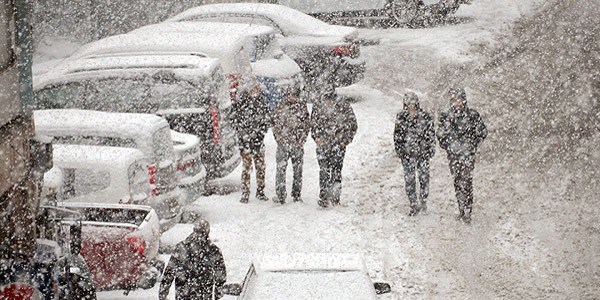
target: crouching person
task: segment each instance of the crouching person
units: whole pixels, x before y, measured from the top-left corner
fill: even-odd
[[[407,92],[404,97],[404,107],[402,111],[397,114],[394,133],[394,140],[396,153],[400,157],[404,171],[405,185],[406,193],[409,201],[410,209],[409,216],[413,216],[419,213],[419,211],[425,211],[429,192],[430,160],[435,153],[435,139],[434,124],[431,115],[423,110],[419,105],[419,100],[417,95],[411,92]],[[418,196],[416,192],[416,173],[418,173],[420,192]],[[420,197],[420,204],[417,202]]]
[[[159,296],[160,300],[166,300],[172,282],[175,280],[176,300],[206,300],[219,299],[223,296],[222,292],[222,288],[226,281],[226,270],[224,260],[220,250],[209,238],[210,227],[208,222],[201,220],[194,228],[193,233],[183,241],[178,244],[163,274],[160,285]]]

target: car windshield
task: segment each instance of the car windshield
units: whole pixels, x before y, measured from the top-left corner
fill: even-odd
[[[261,35],[254,37],[253,47],[250,51],[250,56],[253,61],[268,59],[276,59],[283,55],[283,52],[280,47],[273,35]]]
[[[108,188],[110,184],[111,180],[110,174],[105,171],[98,171],[90,169],[63,169],[64,177],[64,184],[63,191],[65,199],[87,195]]]
[[[185,81],[165,80],[146,77],[139,79],[131,79],[113,78],[97,80],[88,80],[80,82],[73,82],[56,85],[41,90],[36,93],[37,100],[42,108],[72,108],[91,109],[107,111],[146,113],[153,113],[161,109],[193,108],[208,104],[213,96],[210,92],[210,88],[207,84],[199,88]]]
[[[262,272],[256,275],[256,281],[248,287],[247,294],[249,299],[339,299],[374,300],[374,289],[370,280],[366,275],[358,271],[349,271],[345,272],[335,271],[299,271],[297,272]]]

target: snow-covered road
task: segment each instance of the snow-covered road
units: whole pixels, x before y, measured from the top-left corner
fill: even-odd
[[[228,194],[200,198],[194,203],[212,225],[212,236],[221,248],[225,257],[230,282],[241,282],[253,256],[277,252],[355,252],[365,256],[372,278],[388,281],[392,286],[393,293],[381,299],[472,299],[593,298],[600,297],[597,286],[584,288],[593,278],[578,280],[570,264],[562,262],[575,250],[562,243],[555,231],[562,219],[548,219],[553,213],[530,214],[527,210],[548,207],[553,196],[541,190],[524,190],[520,176],[529,176],[522,173],[511,173],[511,161],[496,162],[491,142],[484,143],[475,173],[475,201],[472,227],[454,220],[457,210],[450,176],[445,155],[439,148],[432,162],[432,179],[428,214],[412,217],[407,216],[408,204],[404,191],[403,172],[393,150],[392,134],[395,114],[401,107],[401,94],[408,88],[422,95],[422,105],[433,114],[446,107],[446,101],[438,96],[441,89],[454,83],[440,80],[446,74],[461,71],[461,64],[476,64],[485,56],[480,47],[494,45],[510,33],[511,26],[520,16],[530,14],[544,1],[494,0],[473,0],[471,5],[462,6],[456,16],[465,23],[434,28],[412,29],[361,30],[361,36],[382,39],[382,44],[362,48],[369,64],[365,80],[349,90],[362,98],[352,105],[357,115],[359,128],[356,138],[348,148],[343,174],[342,206],[324,210],[318,207],[318,170],[314,143],[310,138],[305,147],[303,203],[289,203],[283,206],[254,200],[245,205],[238,202],[240,195],[239,188]],[[266,140],[267,174],[267,196],[274,197],[275,161],[275,141],[270,133]],[[241,169],[237,168],[231,175],[216,184],[226,187],[239,186]],[[127,299],[157,299],[157,287],[151,290],[131,292]],[[122,292],[99,292],[99,299],[125,299]],[[470,104],[477,109],[493,104],[480,102],[474,95]],[[581,265],[599,261],[579,252]],[[524,195],[537,200],[523,205]],[[492,129],[489,140],[499,139]],[[288,174],[288,189],[292,174]],[[485,120],[495,117],[483,115]]]

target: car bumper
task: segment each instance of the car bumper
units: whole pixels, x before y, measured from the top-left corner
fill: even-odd
[[[341,87],[351,85],[359,81],[364,78],[364,75],[366,62],[363,58],[359,58],[354,59],[350,58],[343,58],[337,71],[337,77],[338,87]]]
[[[206,191],[206,181],[207,175],[206,168],[203,167],[201,172],[193,176],[185,177],[180,179],[178,185],[183,194],[184,204],[188,204],[192,202]]]
[[[181,191],[179,187],[178,187],[173,190],[169,192],[155,196],[150,202],[150,206],[154,208],[159,218],[161,232],[167,230],[177,223],[181,216],[181,209],[182,205],[185,201],[184,196]]]

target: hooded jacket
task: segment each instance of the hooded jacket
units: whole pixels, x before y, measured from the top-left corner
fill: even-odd
[[[466,104],[466,98],[462,101],[464,106],[462,111],[452,107],[446,112],[441,113],[439,120],[439,127],[437,133],[437,137],[441,147],[447,151],[448,156],[463,158],[470,158],[474,156],[480,143],[487,137],[487,129],[480,116],[476,110],[468,108]]]
[[[221,290],[226,281],[226,270],[223,257],[219,248],[206,237],[195,232],[178,244],[164,272],[160,285],[159,297],[164,299],[168,293],[172,282],[175,281],[176,295],[176,299],[187,300],[187,299],[212,300],[213,292],[216,299],[222,298]]]
[[[287,99],[277,104],[273,114],[273,134],[275,139],[278,144],[298,147],[302,147],[305,143],[310,130],[310,121],[308,109],[305,102],[299,98],[294,102]]]
[[[394,133],[394,142],[397,155],[402,158],[412,157],[417,158],[431,159],[435,153],[435,135],[433,119],[429,113],[418,107],[415,114],[414,118],[411,118],[407,110],[403,110],[397,114]]]
[[[311,117],[311,130],[313,139],[322,141],[319,147],[329,148],[345,146],[351,143],[357,131],[358,126],[355,114],[350,104],[346,101],[336,98],[332,106],[327,106],[323,100],[318,102],[314,105]]]
[[[264,142],[264,138],[269,126],[268,115],[268,109],[265,97],[260,93],[256,95],[252,95],[250,91],[245,90],[240,95],[239,99],[232,105],[233,113],[233,118],[232,122],[237,133],[238,139],[238,145],[241,150],[249,150],[255,152],[260,150]]]

